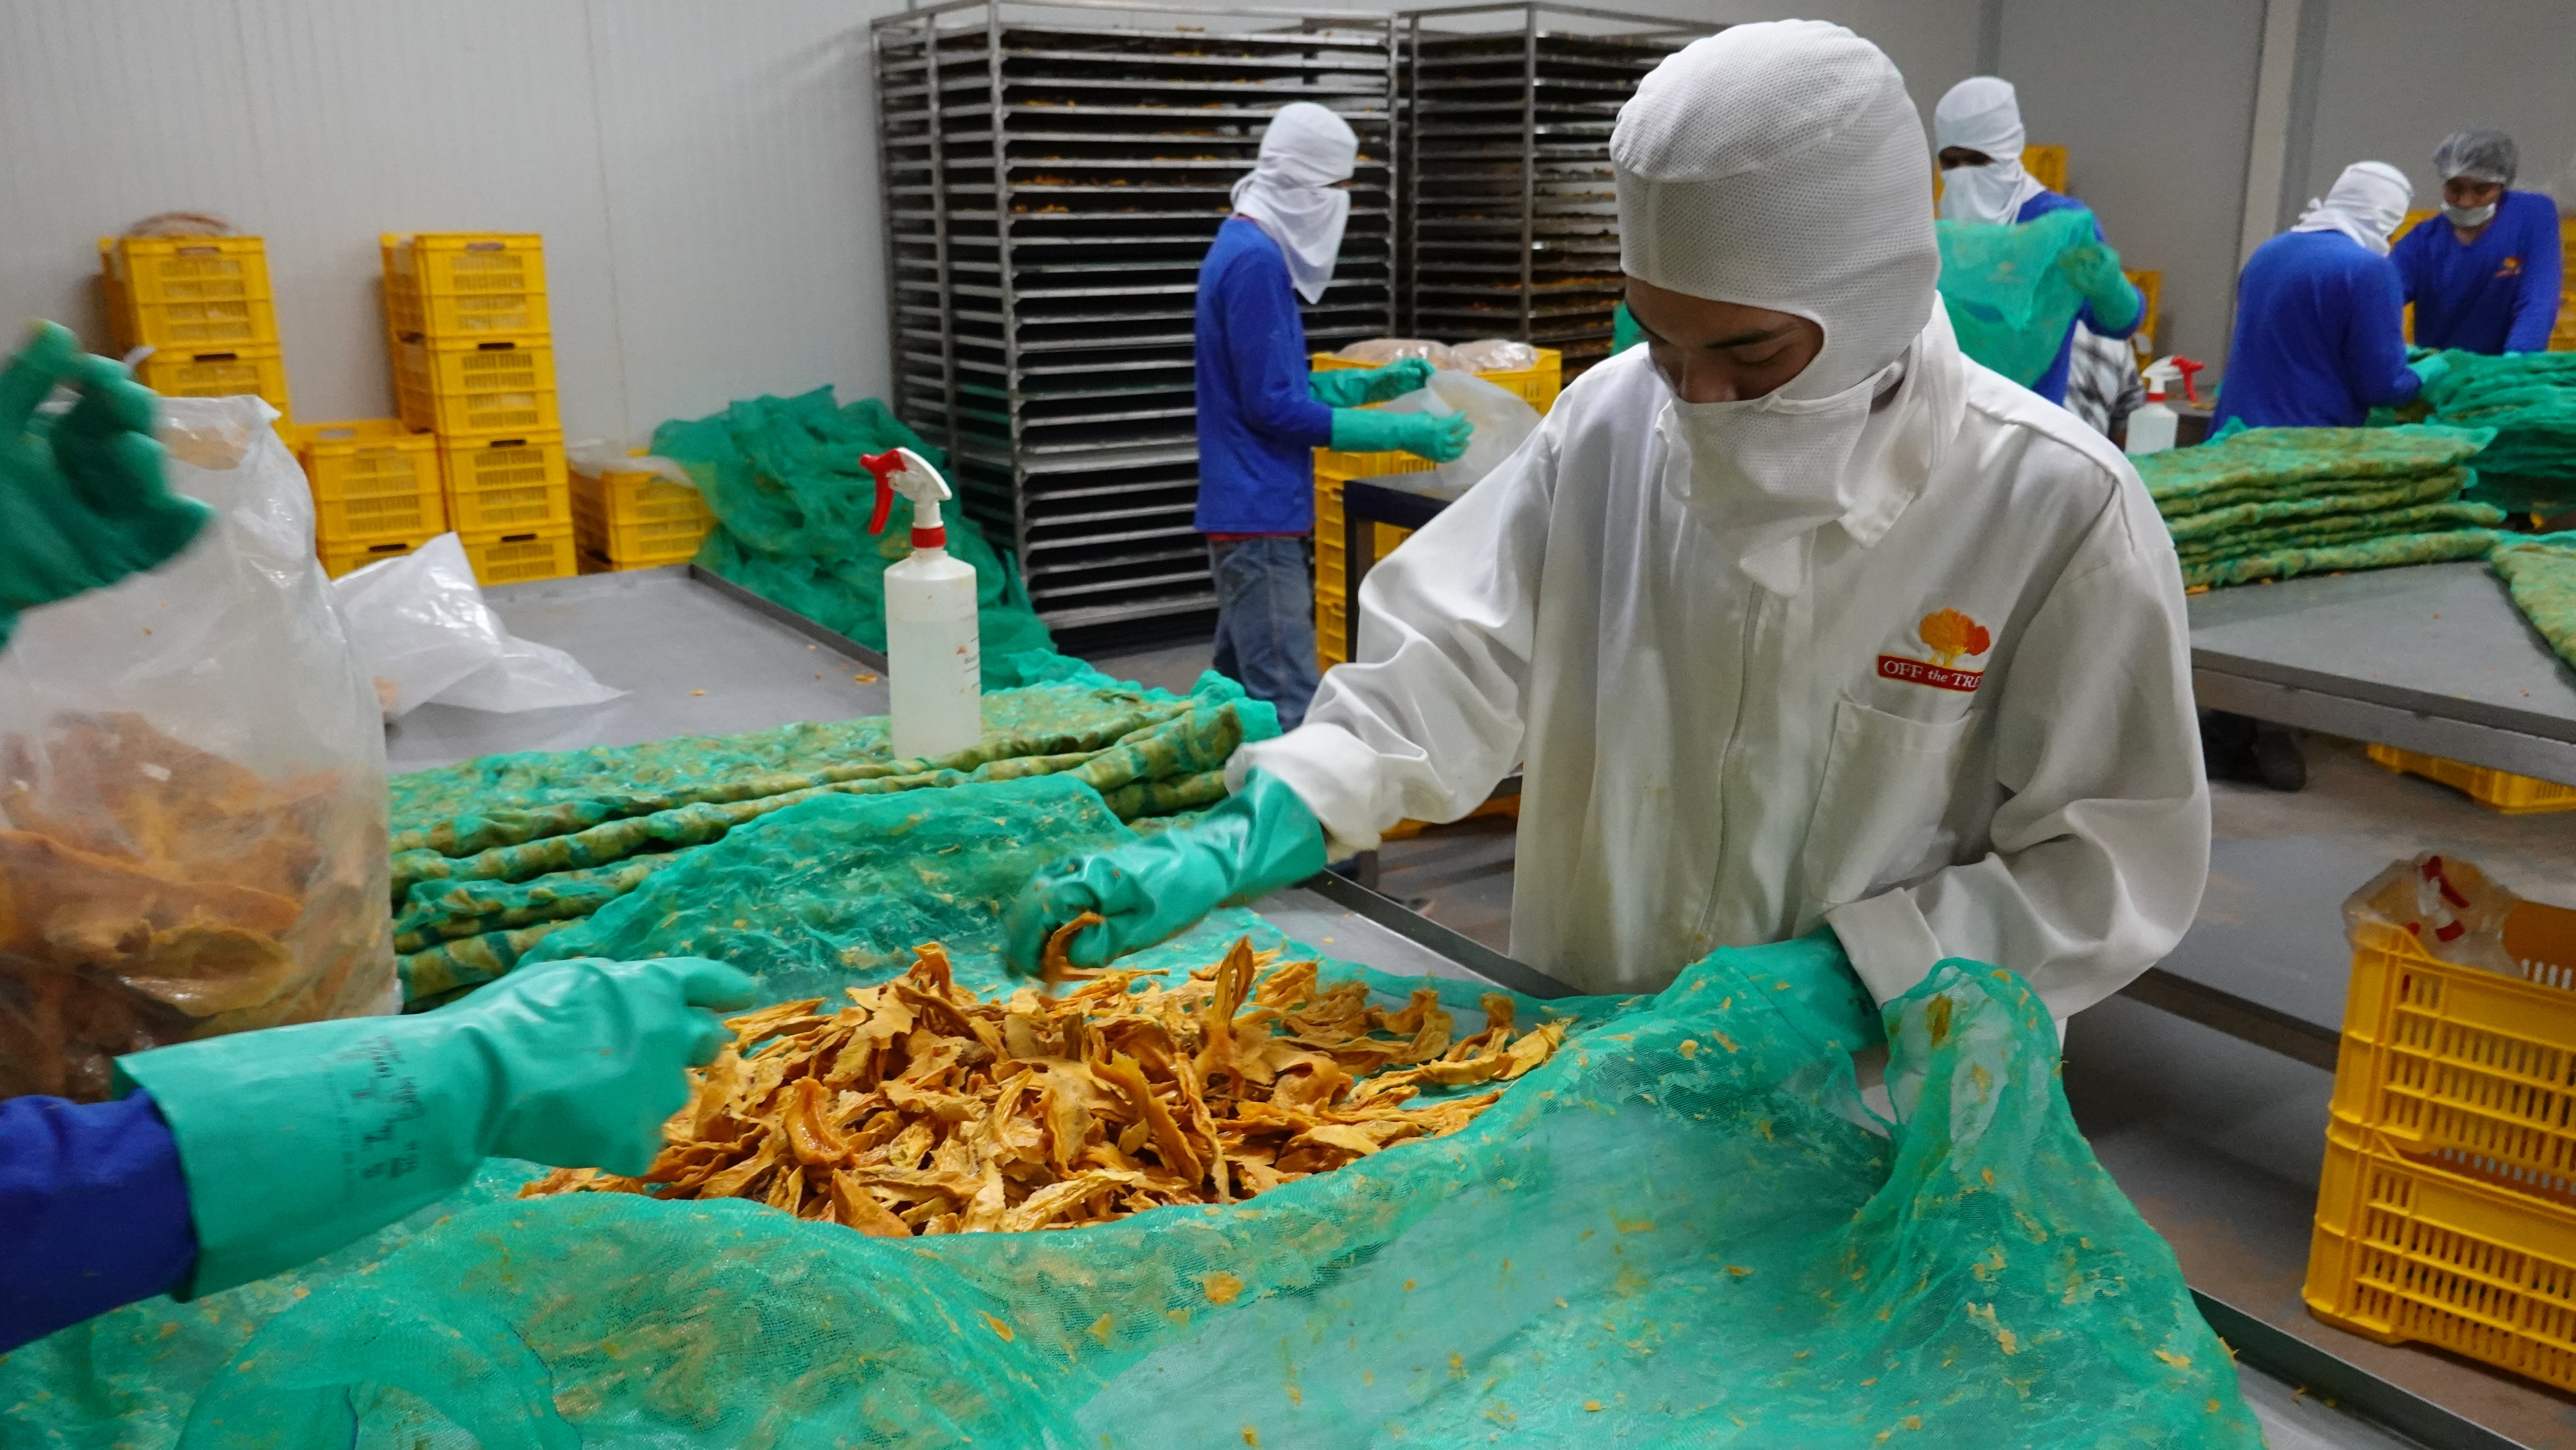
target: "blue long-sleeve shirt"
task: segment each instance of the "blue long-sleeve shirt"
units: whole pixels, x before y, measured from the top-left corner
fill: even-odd
[[[2373,406],[2399,406],[2413,399],[2422,385],[2407,364],[2401,317],[2401,285],[2394,265],[2338,231],[2285,232],[2259,247],[2241,272],[2233,342],[2211,431],[2235,416],[2251,427],[2361,426]]]
[[[126,1304],[169,1291],[188,1272],[198,1255],[188,1192],[175,1140],[148,1093],[137,1092],[117,1101],[86,1105],[39,1095],[0,1100],[0,1353]]]
[[[2070,323],[2048,370],[2032,384],[2032,390],[2051,402],[2063,405],[2067,394],[2075,327],[2077,322],[2098,335],[2117,340],[2130,338],[2144,319],[2143,296],[2139,297],[2126,326],[2115,328],[2104,325],[2089,300],[2081,308],[2075,321]],[[2081,208],[2081,201],[2044,189],[2024,203],[2014,218],[2017,224],[2025,224],[2056,211]],[[2097,219],[2094,228],[2095,240],[2108,244]]]
[[[1313,529],[1313,449],[1331,442],[1331,409],[1311,396],[1303,325],[1283,251],[1255,222],[1238,217],[1225,222],[1200,269],[1195,309],[1197,422],[1200,484],[1194,526],[1210,534],[1305,534]]]
[[[2558,212],[2549,196],[2509,190],[2499,200],[2497,213],[2473,241],[2464,245],[2439,214],[2417,225],[2395,244],[2390,257],[2400,277],[2405,300],[2415,304],[2414,339],[2418,345],[2488,354],[2547,350],[2560,308],[2563,255]]]

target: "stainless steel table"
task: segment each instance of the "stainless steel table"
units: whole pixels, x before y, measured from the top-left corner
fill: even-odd
[[[2189,600],[2194,683],[2201,705],[2568,784],[2576,784],[2576,672],[2571,672],[2515,608],[2504,585],[2479,561],[2396,568],[2216,590]]]
[[[493,587],[484,596],[513,634],[569,652],[603,682],[630,692],[606,704],[501,714],[430,704],[411,711],[388,731],[388,768],[396,773],[444,765],[490,753],[626,746],[679,735],[737,733],[796,721],[880,716],[891,708],[883,659],[877,653],[689,565]]]

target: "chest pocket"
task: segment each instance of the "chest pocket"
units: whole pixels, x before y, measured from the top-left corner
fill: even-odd
[[[1946,865],[1953,842],[1943,826],[1973,715],[1935,722],[1906,719],[1845,699],[1836,702],[1827,764],[1800,862],[1806,895],[1822,909],[1846,904]]]

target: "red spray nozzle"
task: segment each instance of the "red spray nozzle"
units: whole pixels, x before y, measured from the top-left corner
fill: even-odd
[[[2186,400],[2196,406],[2201,400],[2197,397],[2194,381],[2196,374],[2208,365],[2176,354],[2171,361],[2181,377]]]
[[[871,534],[881,533],[888,523],[894,496],[893,479],[906,465],[900,448],[891,448],[881,453],[860,456],[861,465],[875,478],[875,498],[869,528]]]

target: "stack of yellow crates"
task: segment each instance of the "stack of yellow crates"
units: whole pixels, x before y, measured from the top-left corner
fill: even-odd
[[[412,432],[398,419],[367,419],[297,426],[286,434],[307,474],[315,505],[317,551],[328,575],[335,578],[370,563],[410,552],[448,529],[437,441],[432,435]]]
[[[486,585],[567,576],[576,572],[576,551],[539,236],[529,234],[417,233],[381,237],[385,302],[398,412],[404,425],[436,435],[449,526],[459,534],[479,580]]]
[[[1346,480],[1429,470],[1437,465],[1414,454],[1398,451],[1356,453],[1320,448],[1315,450],[1315,609],[1319,668],[1327,669],[1350,658],[1342,485]],[[1531,368],[1481,372],[1476,375],[1527,400],[1544,416],[1562,387],[1562,357],[1559,349],[1537,348],[1538,360]],[[1373,525],[1374,562],[1393,550],[1411,531],[1384,524]],[[1309,358],[1313,371],[1372,366],[1319,352]]]
[[[572,478],[572,505],[583,573],[656,567],[691,562],[712,525],[713,517],[700,491],[648,471],[606,470],[595,475],[576,471]]]
[[[120,353],[147,346],[156,350],[136,367],[138,379],[157,392],[169,397],[209,397],[257,393],[285,416],[291,411],[262,238],[253,236],[113,237],[98,239],[111,340]]]

